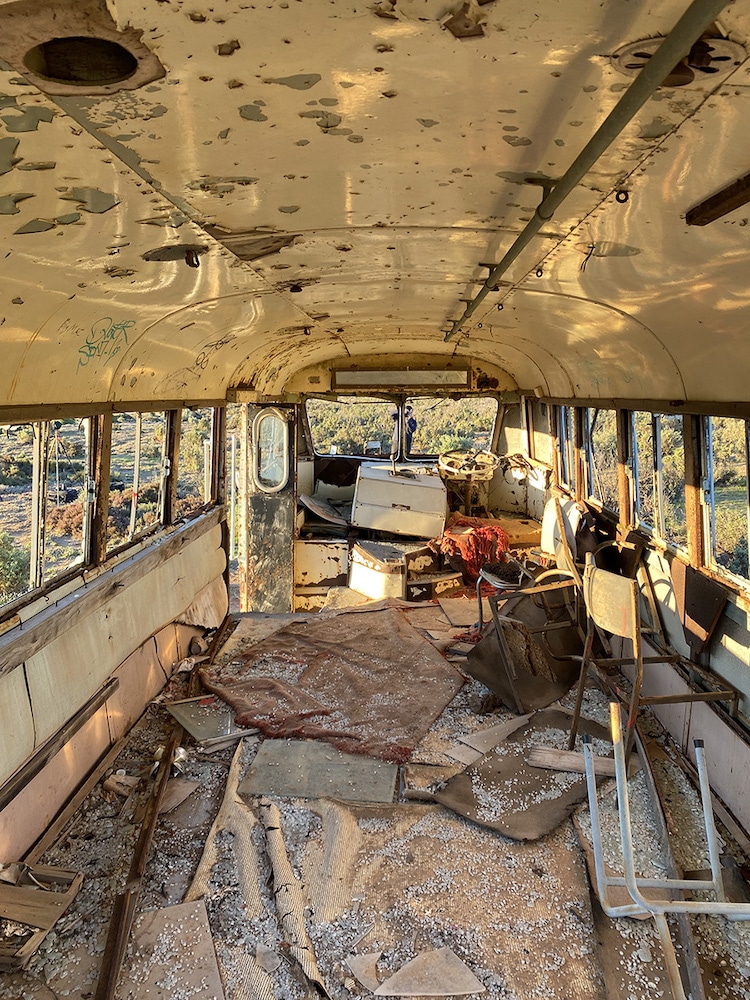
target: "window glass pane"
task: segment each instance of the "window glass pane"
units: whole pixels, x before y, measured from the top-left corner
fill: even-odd
[[[8,603],[31,589],[30,565],[31,557],[31,522],[33,479],[33,450],[34,434],[39,434],[39,426],[30,424],[0,424],[0,606]]]
[[[592,496],[600,501],[603,506],[615,512],[619,512],[617,447],[617,427],[615,410],[593,409],[589,409],[589,423],[591,466],[590,472],[591,480],[590,487]]]
[[[212,424],[213,411],[210,407],[197,409],[183,409],[182,414],[177,479],[177,516],[183,516],[210,501],[210,484]]]
[[[683,430],[682,417],[675,415],[659,415],[661,442],[661,472],[664,520],[666,540],[680,546],[686,545],[687,541],[684,474],[685,474]]]
[[[270,491],[282,488],[286,483],[289,475],[287,442],[288,438],[288,429],[285,419],[273,410],[266,410],[256,418],[254,431],[255,435],[255,472],[257,485]]]
[[[657,504],[654,455],[653,419],[651,412],[635,412],[633,416],[634,446],[633,450],[637,469],[636,490],[636,510],[639,523],[653,529],[657,526]]]
[[[712,451],[714,506],[714,524],[713,555],[717,565],[740,577],[748,579],[748,489],[746,455],[746,433],[744,420],[712,416]]]
[[[52,422],[49,433],[47,467],[47,500],[45,518],[44,563],[43,578],[45,582],[69,569],[82,564],[84,560],[84,518],[86,511],[85,481],[89,463],[89,445],[88,420],[67,419]]]
[[[489,397],[468,397],[460,399],[433,397],[417,397],[407,400],[403,415],[406,456],[436,456],[452,450],[490,450],[493,430],[498,410],[497,400]]]
[[[397,421],[399,409],[391,402],[364,398],[336,400],[309,399],[305,405],[315,452],[323,455],[390,456],[394,432],[398,438]]]

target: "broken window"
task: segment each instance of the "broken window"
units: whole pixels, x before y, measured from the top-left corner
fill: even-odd
[[[657,416],[648,412],[639,411],[631,414],[632,440],[631,452],[632,456],[631,468],[635,494],[635,510],[638,524],[651,530],[656,530],[659,526],[657,488],[656,440],[657,440],[656,426]]]
[[[344,397],[337,400],[307,399],[306,412],[314,449],[318,455],[339,455],[367,457],[390,457],[393,442],[399,438],[399,408],[395,402],[366,398],[350,398]]]
[[[404,453],[409,457],[435,457],[450,451],[459,450],[479,451],[491,449],[495,422],[498,410],[498,400],[488,397],[467,397],[456,399],[441,397],[414,397],[407,400],[403,412],[403,422],[405,445]]]
[[[657,418],[657,456],[656,460],[663,517],[663,536],[665,540],[683,548],[687,543],[687,529],[685,495],[685,468],[683,426],[682,416],[671,414],[659,414]]]
[[[558,406],[557,411],[558,433],[557,437],[558,451],[558,476],[560,485],[569,489],[571,493],[575,494],[576,485],[575,480],[575,408],[567,406]]]
[[[39,459],[39,446],[40,424],[0,424],[0,605],[6,604],[28,592],[36,583],[32,565],[32,513],[34,506],[34,468]]]
[[[164,449],[166,437],[166,413],[134,412],[113,415],[107,548],[111,550],[139,535],[148,528],[161,522],[163,505]]]
[[[589,496],[599,501],[602,505],[615,513],[619,512],[617,432],[616,412],[613,410],[590,408],[586,412],[587,416],[586,437],[586,450]]]
[[[85,562],[88,538],[88,472],[90,465],[90,447],[89,418],[56,420],[50,424],[47,439],[46,501],[44,523],[43,583],[58,575]]]
[[[177,516],[182,516],[195,510],[212,499],[211,491],[212,445],[213,410],[208,407],[182,410],[177,477]]]
[[[705,461],[704,497],[707,510],[709,559],[712,566],[746,580],[748,576],[748,524],[750,513],[748,501],[748,426],[745,420],[725,417],[710,417],[705,420]]]

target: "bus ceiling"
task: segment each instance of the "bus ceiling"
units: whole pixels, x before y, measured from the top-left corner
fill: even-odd
[[[746,371],[750,357],[745,208],[750,137],[741,124],[748,95],[748,5],[709,0],[589,4],[508,2],[469,4],[470,32],[456,36],[456,13],[466,5],[402,0],[394,11],[375,4],[354,18],[347,3],[244,6],[214,14],[136,0],[0,3],[0,224],[4,245],[0,335],[0,407],[112,405],[126,410],[185,401],[207,406],[238,386],[268,399],[338,389],[320,373],[421,368],[414,355],[429,359],[420,388],[431,389],[437,372],[486,372],[490,382],[467,387],[550,399],[734,404],[750,400]],[[413,381],[391,386],[385,373],[378,387],[418,391]],[[317,370],[323,382],[304,384]]]

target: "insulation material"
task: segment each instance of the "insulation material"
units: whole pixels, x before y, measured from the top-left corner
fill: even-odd
[[[434,805],[357,806],[321,801],[305,809],[299,803],[281,810],[281,825],[289,854],[294,856],[309,897],[309,933],[321,971],[334,997],[347,996],[340,988],[349,969],[368,973],[368,987],[384,983],[421,954],[448,948],[478,981],[488,998],[544,998],[548,1000],[602,1000],[605,996],[596,961],[586,873],[572,829],[568,823],[539,844],[527,845],[505,840],[490,830],[468,823]]]
[[[241,743],[232,759],[223,800],[207,838],[203,853],[191,885],[185,895],[185,903],[206,897],[208,912],[220,921],[224,912],[222,893],[213,895],[215,877],[227,879],[227,870],[232,872],[233,896],[240,896],[238,909],[247,925],[248,940],[238,933],[233,934],[217,950],[217,957],[228,995],[234,1000],[276,1000],[277,994],[268,971],[253,956],[259,942],[269,948],[277,942],[278,926],[274,916],[270,914],[262,896],[263,875],[258,843],[259,825],[252,810],[242,801],[237,792],[238,781],[243,768],[243,747]],[[300,992],[289,989],[289,1000],[301,996]]]
[[[273,872],[274,892],[280,919],[289,947],[289,951],[298,963],[307,980],[316,988],[317,992],[327,996],[327,991],[316,962],[311,942],[307,932],[305,917],[307,901],[303,885],[295,875],[286,852],[281,825],[281,818],[278,807],[269,800],[263,798],[260,802],[260,816],[266,832],[266,844]]]
[[[177,618],[177,622],[190,625],[201,626],[209,629],[220,627],[229,609],[229,601],[227,589],[223,577],[218,576],[200,591],[187,609]]]
[[[435,799],[465,817],[514,839],[533,840],[550,833],[587,797],[586,779],[580,774],[539,769],[529,764],[527,759],[533,746],[538,745],[562,749],[568,745],[571,717],[562,712],[550,710],[536,713],[525,725],[512,733],[475,764],[448,781],[443,789],[435,793]],[[590,734],[599,742],[595,743],[597,753],[606,754],[610,747],[607,731],[597,723],[581,720],[580,732]]]
[[[500,522],[493,518],[485,518],[471,517],[454,512],[450,517],[442,535],[430,543],[433,548],[447,557],[460,567],[467,582],[475,584],[484,563],[499,561],[509,546],[508,535]]]
[[[182,904],[144,913],[134,925],[131,952],[118,993],[120,1000],[170,1000],[178,995],[187,996],[199,995],[206,1000],[225,1000],[205,908],[202,901]]]
[[[392,607],[376,612],[349,612],[288,627],[226,663],[200,672],[204,685],[234,707],[238,724],[256,727],[268,737],[292,737],[325,739],[344,752],[366,754],[403,764],[435,719],[463,685],[462,676]]]

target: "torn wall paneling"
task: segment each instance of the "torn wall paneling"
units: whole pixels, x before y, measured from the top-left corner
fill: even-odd
[[[223,572],[226,557],[221,547],[221,528],[217,526],[194,541],[167,562],[158,565],[146,576],[137,578],[121,589],[99,610],[85,618],[26,661],[26,668],[32,708],[37,728],[36,739],[37,745],[58,729],[107,678],[118,665],[148,637],[180,615],[191,602],[196,593]]]
[[[19,859],[43,832],[109,747],[139,718],[149,700],[158,694],[176,663],[187,655],[189,643],[196,631],[192,627],[170,624],[132,653],[114,672],[120,683],[117,691],[22,790],[0,814],[0,863]],[[0,752],[4,761],[8,758],[6,740],[12,745],[12,729],[3,725],[0,729]],[[24,732],[29,743],[32,732],[27,698],[25,708],[27,723]],[[13,678],[23,677],[19,670],[0,679],[0,689]],[[16,698],[20,716],[24,714],[24,702]],[[16,733],[19,742],[22,734]]]

